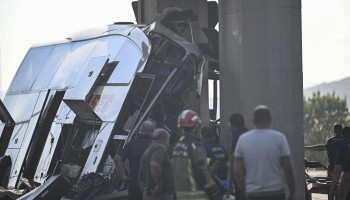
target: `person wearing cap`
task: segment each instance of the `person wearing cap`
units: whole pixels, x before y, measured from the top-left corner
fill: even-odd
[[[116,154],[114,158],[116,165],[116,170],[121,177],[125,184],[130,182],[128,190],[128,200],[142,200],[142,194],[139,188],[138,181],[138,174],[139,170],[140,160],[143,154],[152,142],[152,138],[151,134],[153,133],[155,126],[153,122],[146,120],[141,124],[140,131],[140,135],[139,135],[128,143],[125,146],[120,152]],[[126,173],[123,162],[127,159],[129,160],[129,168],[130,174],[129,172],[130,178]]]
[[[172,166],[170,160],[168,152],[169,140],[169,133],[164,129],[159,128],[154,131],[152,135],[152,143],[143,155],[141,159],[139,173],[139,183],[141,191],[143,191],[143,200],[172,200],[174,196],[175,188]]]
[[[178,116],[178,126],[182,128],[184,132],[183,136],[173,146],[170,154],[173,166],[175,184],[176,196],[178,200],[193,199],[191,200],[216,199],[221,199],[223,195],[211,177],[208,170],[206,150],[199,140],[200,119],[197,113],[191,110],[185,110]]]

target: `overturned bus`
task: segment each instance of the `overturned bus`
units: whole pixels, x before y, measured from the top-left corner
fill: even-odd
[[[8,90],[3,102],[0,101],[0,187],[8,189],[23,189],[25,185],[40,189],[45,183],[47,188],[56,181],[51,179],[62,175],[71,184],[75,184],[87,174],[95,173],[110,180],[114,173],[113,153],[117,152],[129,141],[138,134],[139,125],[145,120],[152,120],[160,127],[167,128],[175,138],[177,131],[176,120],[179,113],[188,106],[188,96],[198,88],[197,83],[201,81],[202,66],[208,61],[200,55],[198,47],[184,39],[178,29],[170,28],[176,23],[186,24],[193,20],[193,15],[184,21],[183,14],[180,20],[166,15],[149,25],[139,25],[120,23],[76,33],[64,40],[48,44],[35,45],[29,50],[19,68]],[[59,190],[55,190],[55,197],[64,197],[68,190],[63,191],[61,196]],[[51,195],[46,190],[40,195]]]

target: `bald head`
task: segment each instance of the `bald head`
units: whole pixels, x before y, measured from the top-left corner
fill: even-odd
[[[162,128],[159,128],[155,129],[155,130],[152,135],[153,140],[161,140],[165,139],[169,137],[169,135],[168,131]]]
[[[141,134],[152,134],[155,128],[155,124],[152,122],[148,120],[145,121],[141,124],[140,131]]]
[[[254,116],[253,121],[256,127],[264,129],[265,128],[269,128],[271,124],[271,118],[270,111],[268,107],[263,105],[259,105],[261,106],[257,106],[254,110]]]
[[[159,128],[155,129],[152,135],[153,142],[159,143],[163,144],[167,146],[169,145],[169,139],[170,135],[168,131],[162,128]]]

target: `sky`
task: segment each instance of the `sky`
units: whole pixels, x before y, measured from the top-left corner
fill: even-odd
[[[135,22],[134,16],[131,5],[131,0],[100,0],[98,1],[86,0],[0,0],[0,49],[1,53],[0,62],[1,67],[0,84],[3,90],[7,89],[12,79],[29,48],[34,44],[48,42],[63,39],[72,33],[80,30],[107,25],[119,21],[128,21]],[[304,88],[322,83],[335,81],[350,76],[350,11],[350,0],[302,0],[303,58]]]

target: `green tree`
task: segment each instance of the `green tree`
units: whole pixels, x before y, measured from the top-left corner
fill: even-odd
[[[321,95],[319,91],[314,93],[312,97],[307,99],[304,96],[304,140],[306,145],[326,144],[327,140],[334,136],[333,129],[334,124],[342,124],[344,128],[344,126],[350,126],[349,121],[349,112],[348,108],[346,104],[346,98],[342,98],[335,96],[335,93],[323,95]],[[326,152],[305,152],[305,155],[308,160],[316,161],[320,161],[324,164],[327,164],[327,159]]]

